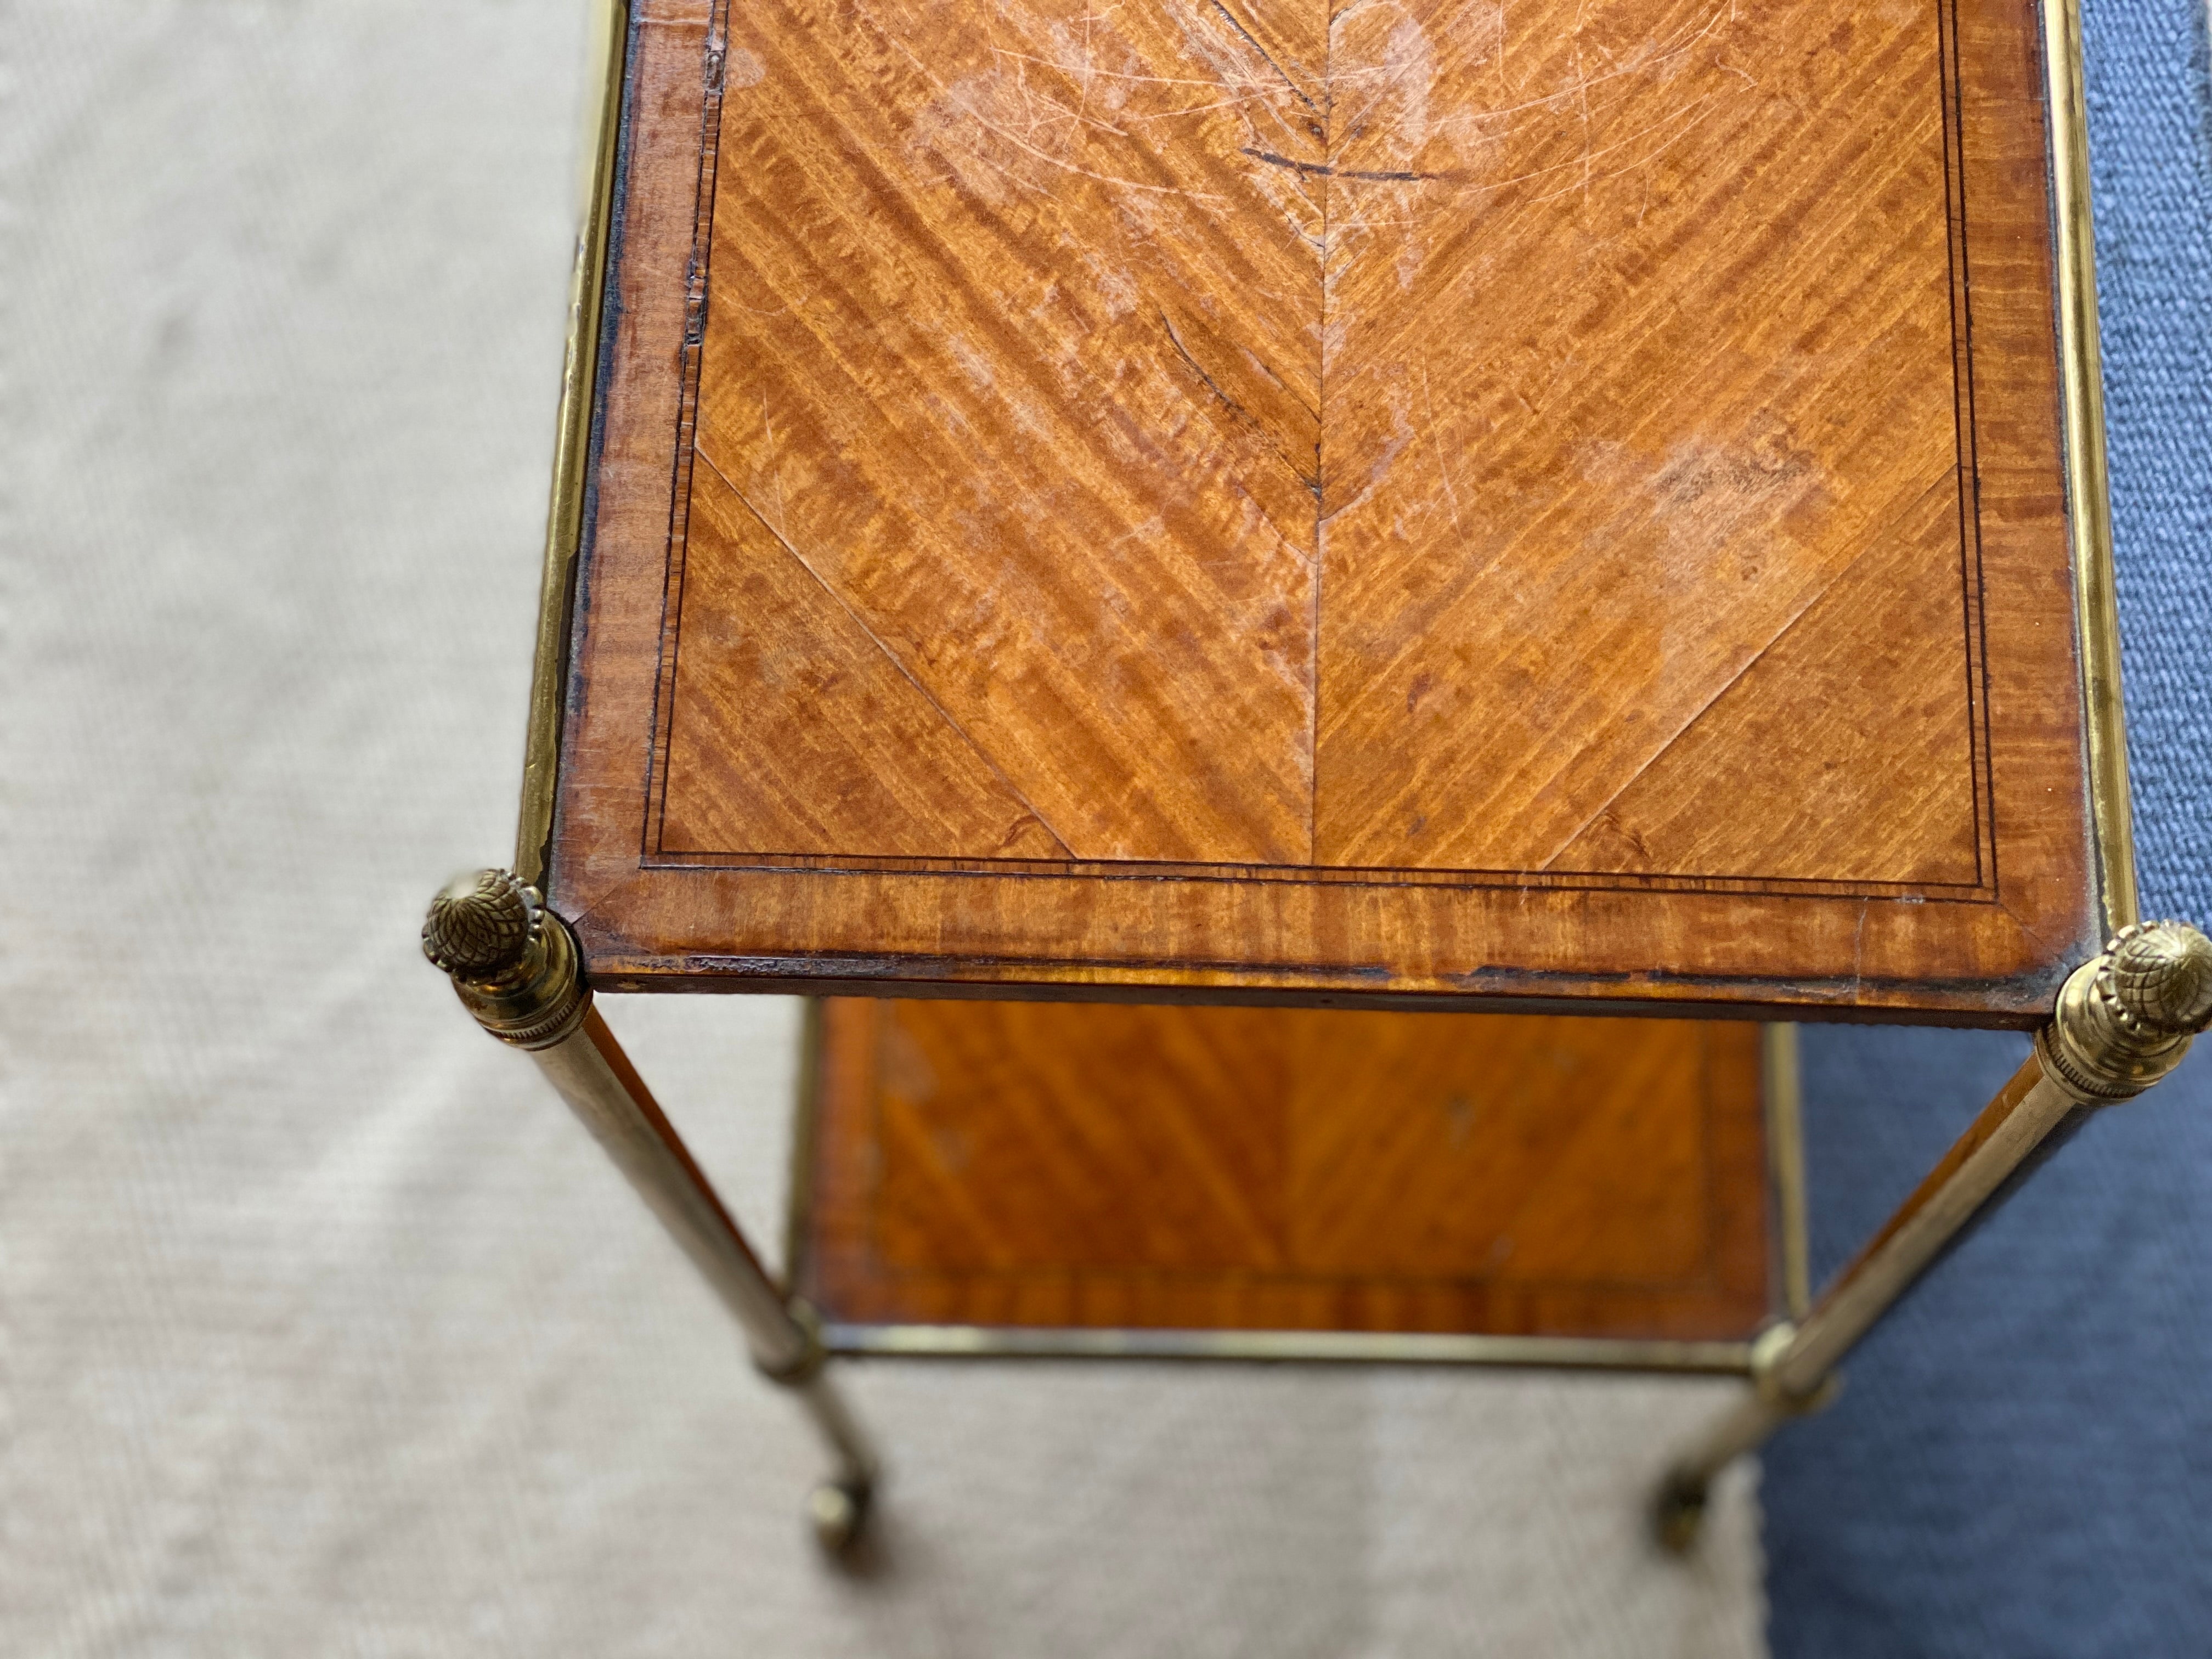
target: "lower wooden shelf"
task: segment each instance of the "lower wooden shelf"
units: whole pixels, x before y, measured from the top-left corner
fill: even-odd
[[[1780,1309],[1784,1257],[1768,1148],[1767,1108],[1795,1100],[1760,1026],[1744,1023],[957,1001],[832,1000],[817,1004],[791,1247],[794,1285],[821,1313],[832,1348],[845,1352],[1216,1354],[1257,1358],[1474,1358],[1739,1369],[1749,1338]]]

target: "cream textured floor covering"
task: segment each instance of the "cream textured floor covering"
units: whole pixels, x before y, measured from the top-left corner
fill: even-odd
[[[1290,1370],[872,1365],[853,1380],[894,1462],[882,1563],[845,1581],[812,1558],[798,1516],[816,1455],[708,1298],[524,1060],[479,1036],[416,951],[422,903],[451,868],[503,857],[509,842],[562,312],[580,21],[575,5],[477,0],[0,0],[0,301],[5,398],[0,718],[6,993],[0,1016],[0,1654],[40,1655],[1323,1655],[1740,1656],[1760,1650],[1756,1527],[1747,1480],[1737,1481],[1699,1559],[1675,1565],[1643,1545],[1636,1508],[1666,1441],[1720,1398],[1718,1383]],[[784,1001],[619,1003],[610,1014],[745,1214],[776,1215],[796,1019]]]

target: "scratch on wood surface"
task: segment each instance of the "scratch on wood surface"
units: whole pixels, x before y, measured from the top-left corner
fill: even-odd
[[[769,410],[767,386],[762,386],[762,420],[766,436],[769,474],[775,483],[781,525],[774,526],[780,537],[788,537],[788,510],[775,454],[775,438]],[[720,476],[720,471],[709,459],[707,464]],[[729,482],[725,475],[724,483]]]
[[[1540,204],[1579,190],[1586,191],[1592,185],[1622,176],[1650,164],[1706,118],[1700,114],[1648,153],[1625,166],[1593,175],[1588,171],[1590,160],[1625,147],[1710,102],[1712,94],[1705,94],[1684,108],[1623,140],[1586,154],[1581,159],[1583,179],[1565,189],[1534,198]]]
[[[1572,159],[1475,185],[1491,191],[1562,170],[1579,174],[1560,196],[1601,183],[1648,164],[1690,129],[1674,132],[1651,151],[1620,167],[1592,173],[1591,163],[1680,119],[1714,96],[1709,92],[1629,137],[1602,146],[1591,142],[1601,117],[1637,93],[1638,85],[1669,77],[1686,56],[1717,36],[1736,15],[1736,6],[1719,6],[1622,63],[1594,72],[1583,67],[1577,42],[1576,71],[1568,82],[1548,91],[1484,106],[1468,106],[1439,118],[1462,144],[1496,145],[1520,136],[1524,129],[1516,118],[1572,105],[1575,121],[1585,130],[1583,144]],[[1509,34],[1501,5],[1497,51],[1499,85],[1509,87],[1512,79],[1506,66]],[[1759,84],[1747,70],[1714,59],[1707,67],[1736,77],[1747,89]]]
[[[1320,114],[1320,106],[1298,86],[1243,24],[1218,0],[1210,0],[1213,9],[1283,81],[1286,88],[1312,111]]]
[[[2094,937],[2071,951],[2062,952],[2054,948],[2048,933],[2021,916],[2009,902],[2000,901],[1998,907],[2022,932],[2048,954],[2059,960],[2079,961],[2082,949],[2093,953],[2098,947]]]
[[[923,62],[896,31],[879,29],[885,38],[940,94],[937,112],[961,118],[1051,168],[1122,189],[1225,206],[1223,198],[1174,185],[1157,185],[1090,168],[1030,142],[1004,119],[996,118],[983,107],[984,96],[1000,92],[1005,84],[1003,76],[977,75],[950,86]],[[1022,180],[971,144],[969,154],[1022,187],[1038,189],[1033,181]],[[949,137],[961,136],[959,119],[947,121],[928,138],[939,143]],[[1016,98],[1025,97],[1018,74],[1012,87]],[[1127,137],[1120,129],[1108,128],[1118,136]]]
[[[1407,141],[1417,149],[1426,137],[1426,105],[1434,73],[1434,55],[1424,30],[1413,17],[1402,17],[1389,36],[1382,62],[1344,65],[1335,63],[1334,40],[1343,23],[1367,8],[1358,5],[1331,20],[1332,66],[1329,90],[1333,113],[1338,89],[1363,91],[1364,100],[1343,117],[1343,132],[1355,137],[1365,130],[1368,117],[1389,94],[1417,80],[1410,99],[1416,107],[1401,119]]]
[[[1321,486],[1318,472],[1310,476],[1297,467],[1267,427],[1220,386],[1215,378],[1203,368],[1184,343],[1164,308],[1158,313],[1160,321],[1177,354],[1209,389],[1217,399],[1245,425],[1266,440],[1297,479],[1319,500]],[[1279,386],[1281,380],[1262,363],[1261,368]]]
[[[1587,97],[1591,89],[1630,77],[1643,77],[1686,55],[1700,43],[1712,37],[1724,23],[1735,21],[1737,7],[1733,3],[1712,11],[1688,38],[1661,45],[1648,54],[1634,58],[1623,65],[1595,74],[1577,74],[1573,80],[1553,91],[1513,103],[1492,106],[1471,112],[1484,118],[1516,114]],[[1731,70],[1756,85],[1756,81],[1741,70]],[[1502,37],[1499,50],[1502,65],[1505,49]]]
[[[1453,468],[1442,442],[1441,423],[1437,420],[1427,366],[1424,363],[1420,368],[1423,398],[1426,413],[1428,428],[1437,456],[1440,478],[1443,483],[1455,534],[1463,551],[1469,550],[1453,477]]]
[[[951,732],[1004,786],[1012,798],[1056,843],[1071,860],[1077,856],[1065,838],[1043,817],[994,758],[945,708],[892,648],[866,623],[854,607],[820,574],[781,529],[770,521],[708,453],[703,446],[694,443],[693,454],[765,530],[907,682]]]
[[[1267,164],[1292,170],[1305,176],[1369,181],[1417,181],[1437,178],[1438,174],[1420,172],[1342,169],[1327,164],[1301,161],[1249,147],[1243,147],[1240,152]]]
[[[1204,89],[1210,94],[1229,93],[1229,97],[1213,97],[1207,101],[1158,110],[1134,111],[1116,107],[1116,118],[1132,125],[1188,118],[1224,109],[1242,108],[1274,98],[1279,89],[1271,82],[1241,81],[1236,77],[1166,76],[1098,68],[1087,62],[1076,68],[1034,54],[994,44],[990,49],[994,57],[1019,64],[1031,64],[1053,70],[1084,83],[1087,91],[1090,82],[1102,80],[1132,86],[1187,87]],[[1124,128],[1114,128],[1121,136],[1128,136]]]

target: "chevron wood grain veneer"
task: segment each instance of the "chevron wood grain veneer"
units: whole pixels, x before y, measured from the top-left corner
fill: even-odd
[[[794,1285],[833,1325],[1316,1330],[1686,1340],[1743,1340],[1772,1314],[1758,1026],[1733,1023],[846,999],[826,1001],[815,1037],[816,1095],[793,1241]]]
[[[586,542],[577,582],[549,887],[600,984],[1440,1005],[1693,1006],[2027,1024],[2099,937],[2069,541],[2040,44],[2025,0],[1030,0],[962,7],[911,0],[640,0],[633,28]]]

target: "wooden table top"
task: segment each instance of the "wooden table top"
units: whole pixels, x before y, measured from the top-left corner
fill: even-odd
[[[1703,1],[1158,0],[1102,10],[1069,0],[951,8],[903,0],[640,0],[632,25],[585,543],[579,560],[547,884],[602,986],[1178,997],[1742,1009],[2023,1024],[2106,928],[2091,762],[2074,588],[2046,96],[2036,9],[2022,0]]]

